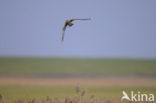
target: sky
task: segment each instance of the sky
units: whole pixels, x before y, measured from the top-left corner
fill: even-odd
[[[154,0],[0,0],[0,56],[25,56],[62,57],[97,57],[104,58],[102,57],[113,58],[156,58],[156,1]],[[61,42],[62,30],[65,20],[74,18],[91,18],[91,21],[73,21],[74,25],[71,27],[67,27],[65,34],[65,38],[64,42]]]

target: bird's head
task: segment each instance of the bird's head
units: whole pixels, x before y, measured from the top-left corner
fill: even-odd
[[[74,25],[73,23],[70,23],[68,24],[70,27]]]

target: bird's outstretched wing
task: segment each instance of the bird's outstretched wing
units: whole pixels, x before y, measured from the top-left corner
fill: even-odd
[[[77,20],[91,20],[91,18],[84,19],[80,19],[74,18],[76,19],[72,19],[70,20],[71,22]]]
[[[63,34],[62,32],[62,41],[64,41],[64,35],[67,25],[67,23],[65,23],[62,30]]]

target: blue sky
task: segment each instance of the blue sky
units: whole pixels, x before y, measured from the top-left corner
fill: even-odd
[[[156,58],[156,1],[154,0],[0,0],[0,56],[37,56],[60,57],[102,57],[139,58]],[[65,33],[65,39],[63,43],[61,43],[62,29],[65,20],[72,18],[91,18],[91,21],[75,21],[73,26],[67,29]]]

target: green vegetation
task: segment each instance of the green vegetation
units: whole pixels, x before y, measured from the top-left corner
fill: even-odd
[[[156,76],[156,60],[148,60],[126,59],[77,59],[49,58],[2,58],[1,56],[0,61],[0,76],[11,76],[38,77],[95,77],[109,75],[121,75],[125,76],[129,75],[144,76]],[[66,96],[71,96],[69,97],[73,98],[77,95],[74,86],[65,86],[61,85],[57,86],[52,86],[48,85],[42,86],[33,85],[35,86],[29,85],[21,85],[17,84],[19,85],[0,85],[0,100],[2,96],[5,102],[6,103],[11,103],[16,100],[24,100],[22,99],[30,100],[32,101],[30,102],[14,102],[15,103],[51,103],[53,102],[47,101],[49,102],[35,102],[31,100],[37,100],[37,99],[42,100],[42,99],[46,100],[47,96],[48,96],[54,100],[55,101],[52,103],[69,103],[64,101]],[[88,100],[90,100],[90,97],[93,93],[98,99],[103,100],[109,99],[110,100],[114,102],[103,102],[104,103],[120,103],[120,99],[122,95],[122,91],[124,90],[129,93],[129,92],[133,90],[133,91],[138,92],[139,91],[143,93],[152,93],[156,96],[156,89],[153,85],[153,87],[128,87],[128,88],[120,86],[121,87],[112,87],[114,86],[108,87],[93,86],[89,86],[87,87],[83,87],[82,91],[85,88],[87,88],[87,92],[84,97]],[[92,103],[90,102],[77,102],[78,103]],[[57,98],[64,102],[57,102],[59,101],[55,98]],[[91,102],[93,103],[102,103],[102,102]],[[72,103],[76,103],[76,102],[72,102]]]
[[[136,75],[155,76],[156,74],[156,60],[147,60],[127,59],[73,59],[53,58],[2,58],[1,56],[0,61],[0,75],[3,76],[21,76],[48,77],[73,77],[71,76],[80,77],[92,77],[108,75]]]
[[[19,99],[27,99],[40,98],[44,98],[44,99],[48,96],[52,97],[50,98],[55,98],[57,97],[64,100],[65,97],[70,96],[72,98],[78,95],[76,93],[76,88],[74,87],[67,87],[61,86],[57,87],[41,86],[7,86],[0,86],[0,91],[6,101],[11,101]],[[120,99],[122,95],[122,91],[124,90],[128,93],[133,90],[134,91],[137,93],[139,91],[141,91],[143,93],[152,93],[156,95],[156,88],[124,88],[118,87],[114,88],[98,87],[84,87],[87,88],[87,91],[85,95],[85,98],[88,98],[93,94],[100,99],[104,100],[109,98],[110,99],[115,99],[115,98],[120,100]],[[81,89],[81,90],[82,91],[84,88]]]

